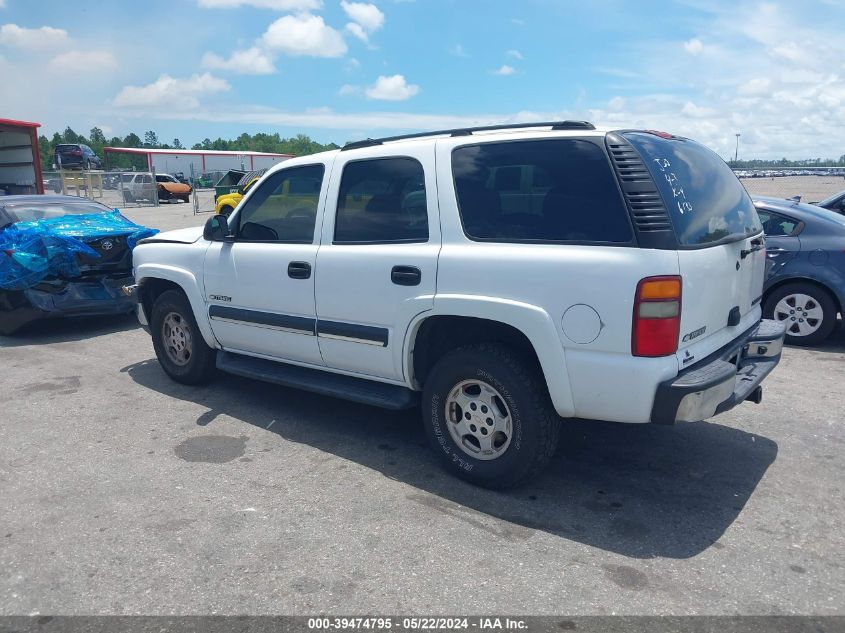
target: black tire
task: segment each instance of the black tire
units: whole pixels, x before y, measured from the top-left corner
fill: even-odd
[[[91,167],[91,165],[90,160],[86,159],[83,164],[82,169],[86,171],[90,171]]]
[[[231,215],[232,211],[234,210],[233,207],[227,205],[223,205],[225,206],[221,207],[220,214],[227,218]]]
[[[765,298],[763,313],[766,318],[782,321],[786,324],[787,328],[786,342],[798,345],[817,345],[824,341],[833,331],[837,324],[837,304],[829,292],[816,284],[804,282],[791,282],[778,287]],[[811,303],[801,306],[794,306],[805,308],[809,307],[813,308],[817,307],[821,309],[821,322],[814,332],[801,336],[798,329],[805,312],[799,311],[786,313],[778,311],[776,315],[776,308],[779,302],[792,295],[804,295],[811,298]]]
[[[169,201],[171,198],[171,193],[162,187],[161,186],[158,190],[158,199],[161,201]]]
[[[185,196],[180,199],[185,203],[189,203],[190,202],[190,198],[189,196]]]
[[[447,469],[457,476],[479,486],[494,489],[504,489],[522,484],[539,474],[553,456],[559,440],[561,421],[554,410],[540,372],[509,348],[495,344],[478,344],[456,349],[443,356],[432,369],[425,383],[423,395],[423,415],[427,434],[432,445]],[[492,459],[479,459],[469,454],[455,441],[449,428],[460,409],[447,410],[450,394],[464,381],[481,381],[496,390],[506,405],[512,436],[500,455]],[[478,415],[482,418],[488,414],[478,409]],[[462,437],[472,440],[469,435]]]
[[[161,294],[154,303],[150,322],[150,329],[156,355],[164,371],[176,382],[193,385],[207,383],[215,373],[216,351],[206,344],[200,332],[190,305],[185,295],[181,291],[171,290]],[[186,331],[190,342],[189,348],[190,354],[184,364],[178,364],[168,351],[168,343],[164,331],[165,319],[171,315],[177,315],[182,328]]]

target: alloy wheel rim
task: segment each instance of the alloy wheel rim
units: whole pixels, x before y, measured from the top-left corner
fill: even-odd
[[[821,327],[824,316],[822,308],[816,299],[809,295],[801,293],[793,293],[782,298],[776,305],[774,309],[774,318],[786,324],[788,334],[795,337],[804,337],[813,334]]]
[[[445,403],[445,411],[448,429],[452,438],[465,454],[480,460],[493,460],[504,454],[510,445],[513,432],[513,426],[511,413],[502,395],[488,383],[478,380],[466,380],[458,383],[450,390]]]
[[[162,323],[162,339],[168,358],[175,364],[179,366],[184,366],[190,361],[192,354],[192,339],[191,330],[185,319],[178,312],[170,312],[165,317]]]

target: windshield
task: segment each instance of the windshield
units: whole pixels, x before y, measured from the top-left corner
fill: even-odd
[[[12,223],[33,221],[37,220],[71,215],[101,213],[111,211],[108,207],[95,202],[72,201],[68,202],[36,202],[16,203],[4,205],[5,210],[11,217]]]
[[[762,232],[762,227],[751,199],[728,165],[716,154],[702,145],[690,140],[676,137],[667,138],[646,132],[631,132],[623,135],[641,154],[662,196],[679,243],[686,246],[706,246],[721,242],[736,241]]]

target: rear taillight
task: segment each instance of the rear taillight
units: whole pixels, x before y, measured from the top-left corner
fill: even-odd
[[[82,156],[83,152],[81,150],[77,149],[76,150],[72,150],[70,153],[74,156]]]
[[[633,356],[656,357],[671,355],[677,351],[680,328],[682,280],[680,276],[656,276],[643,279],[638,283],[633,312],[632,351]]]

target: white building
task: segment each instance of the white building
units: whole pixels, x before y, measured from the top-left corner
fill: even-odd
[[[231,169],[250,171],[266,168],[293,157],[293,155],[272,153],[243,151],[193,150],[105,147],[104,154],[121,153],[143,155],[147,157],[148,168],[158,173],[166,173],[170,174],[181,172],[186,176],[190,176],[193,168],[193,174],[197,176],[209,172],[225,172]]]

